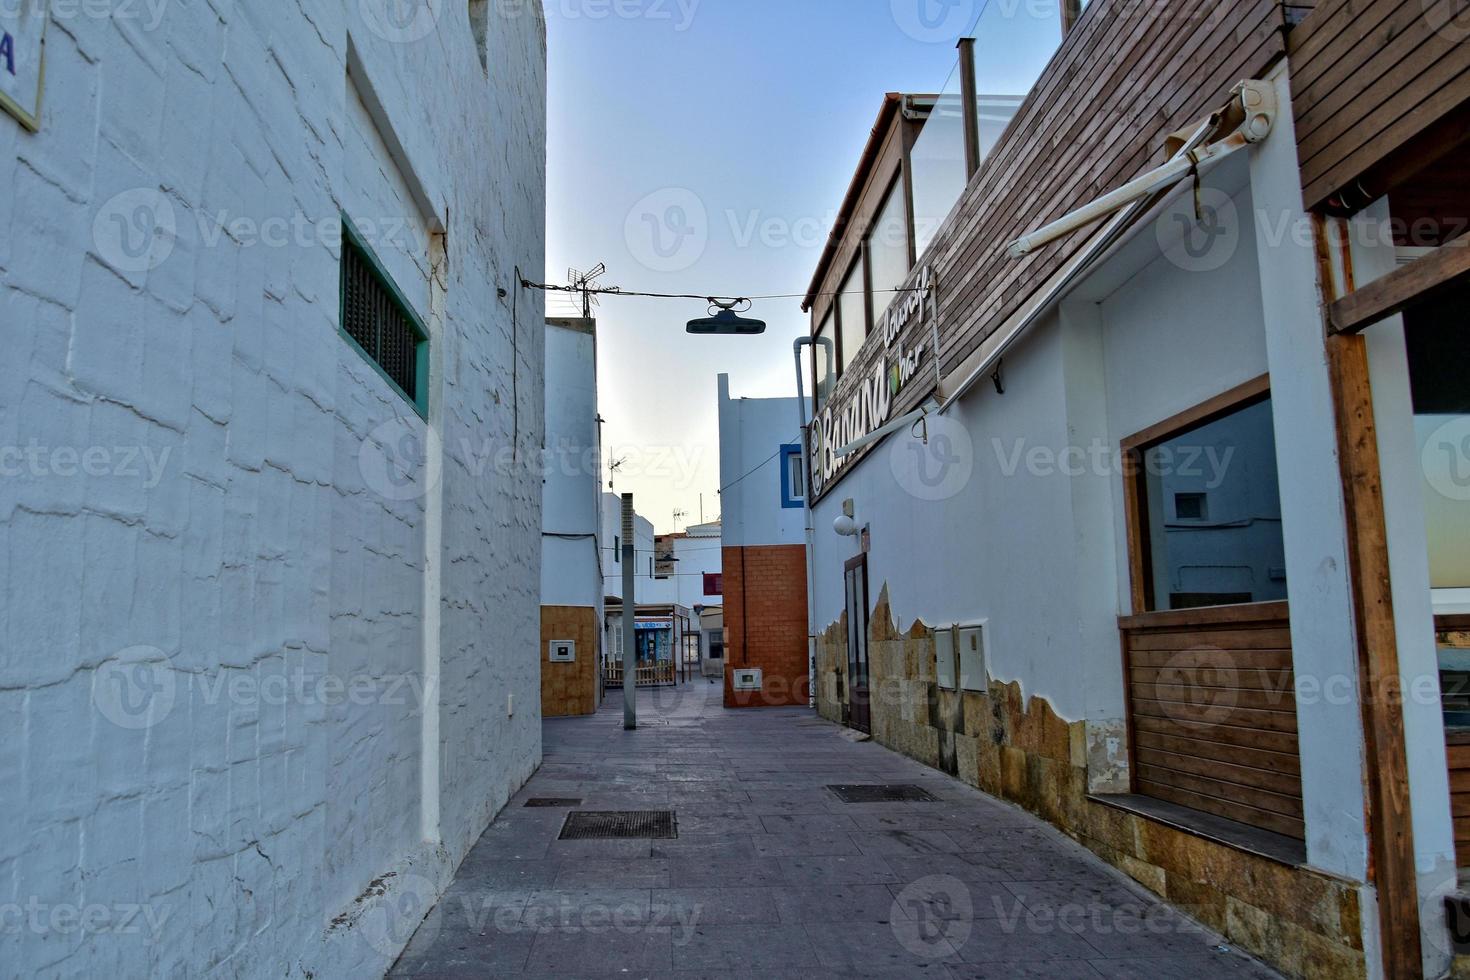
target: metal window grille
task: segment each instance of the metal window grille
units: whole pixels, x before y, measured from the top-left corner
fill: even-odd
[[[425,338],[421,329],[390,281],[362,245],[349,234],[343,238],[341,271],[342,329],[415,406],[422,406],[419,378],[420,359]]]

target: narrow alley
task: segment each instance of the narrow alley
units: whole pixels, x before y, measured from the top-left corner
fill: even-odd
[[[622,730],[622,699],[614,693],[596,716],[546,721],[544,765],[473,848],[441,902],[424,921],[391,975],[427,977],[544,976],[926,976],[980,978],[1230,978],[1275,976],[1130,882],[1042,821],[873,743],[853,741],[806,709],[726,710],[715,684],[643,693],[638,731]],[[570,813],[592,811],[672,811],[676,836],[669,839],[560,840]],[[861,786],[901,786],[934,798],[923,802],[842,802],[828,781]],[[408,904],[403,926],[424,913]]]

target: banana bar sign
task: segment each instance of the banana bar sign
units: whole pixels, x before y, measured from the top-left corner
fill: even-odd
[[[8,3],[0,3],[0,105],[27,129],[34,133],[40,129],[41,98],[44,81],[44,44],[49,5],[41,0],[16,0]]]
[[[925,342],[920,340],[907,349],[893,350],[897,339],[915,318],[934,313],[931,302],[935,285],[932,268],[925,267],[900,300],[894,300],[879,329],[870,334],[870,340],[881,335],[884,352],[862,377],[847,378],[813,421],[811,439],[813,497],[819,497],[857,455],[838,457],[835,451],[880,427],[888,421],[895,398],[917,373],[926,352]]]

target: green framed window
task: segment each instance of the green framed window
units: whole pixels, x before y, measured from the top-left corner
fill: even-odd
[[[340,333],[423,418],[427,419],[429,334],[423,322],[348,216],[342,215],[343,230],[340,281]]]

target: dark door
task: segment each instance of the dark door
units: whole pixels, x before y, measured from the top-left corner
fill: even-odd
[[[849,726],[864,733],[871,733],[871,719],[869,691],[868,624],[868,586],[866,556],[860,555],[845,564],[845,588],[848,631]]]

